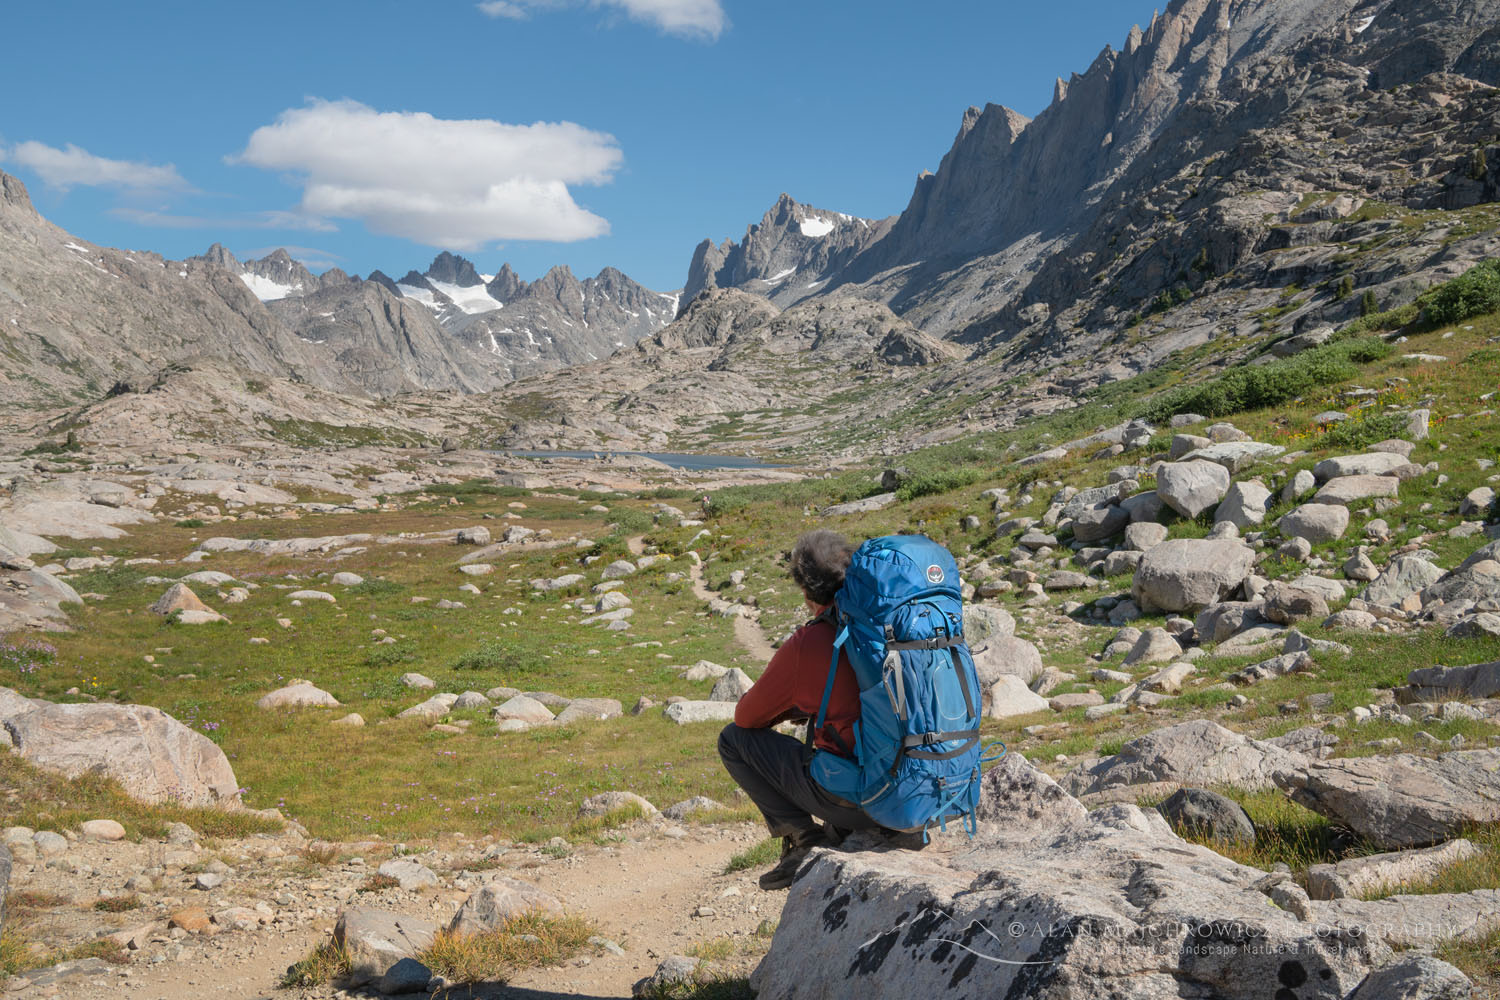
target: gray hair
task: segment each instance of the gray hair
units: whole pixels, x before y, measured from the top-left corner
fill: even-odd
[[[832,603],[837,592],[843,585],[846,569],[856,548],[840,533],[822,529],[805,533],[799,537],[791,552],[789,570],[792,579],[815,604],[826,605]]]

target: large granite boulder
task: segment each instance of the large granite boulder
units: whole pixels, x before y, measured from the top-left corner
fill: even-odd
[[[1452,965],[1430,956],[1417,954],[1402,956],[1385,966],[1372,972],[1346,1000],[1472,1000],[1474,993],[1473,984],[1463,973]]]
[[[1405,457],[1392,452],[1374,452],[1360,455],[1331,457],[1318,462],[1312,471],[1317,481],[1322,482],[1348,476],[1380,476],[1389,475],[1409,463]]]
[[[1137,566],[1132,583],[1132,597],[1143,611],[1195,611],[1222,600],[1240,587],[1254,566],[1255,551],[1236,539],[1171,539],[1155,546],[1145,553]]]
[[[210,740],[153,706],[97,704],[46,704],[3,720],[17,753],[32,764],[73,777],[98,772],[117,781],[128,795],[149,803],[174,802],[189,806],[238,805],[239,785],[223,751]]]
[[[918,997],[1062,1000],[1201,998],[1264,1000],[1278,987],[1301,1000],[1338,1000],[1352,991],[1392,954],[1383,942],[1352,932],[1320,933],[1316,926],[1271,903],[1259,888],[1266,874],[1179,839],[1159,815],[1122,803],[1053,825],[1048,818],[1069,810],[1052,806],[1041,820],[1022,816],[1022,827],[1040,827],[1022,838],[980,839],[950,855],[901,851],[835,852],[817,849],[803,875],[791,886],[771,948],[750,981],[760,997],[860,997],[864,1000],[907,1000]]]
[[[1342,537],[1348,527],[1350,516],[1348,508],[1338,504],[1308,503],[1296,508],[1280,518],[1277,526],[1286,538],[1301,538],[1312,544],[1335,541]]]
[[[1198,719],[1177,724],[1147,734],[1124,744],[1120,753],[1074,769],[1059,782],[1071,794],[1106,801],[1133,801],[1145,795],[1165,793],[1182,786],[1209,787],[1227,786],[1249,790],[1271,789],[1277,772],[1293,770],[1307,763],[1307,758],[1265,742],[1246,737],[1208,720]]]
[[[1214,462],[1200,461],[1185,461],[1158,465],[1156,491],[1165,503],[1184,517],[1193,518],[1219,503],[1225,496],[1230,487],[1230,474],[1224,467]]]
[[[1338,821],[1377,846],[1389,850],[1432,845],[1451,838],[1472,827],[1500,821],[1500,748],[1451,752],[1434,759],[1407,754],[1382,757],[1330,759],[1282,769],[1275,774],[1275,782],[1299,804]]]
[[[1235,524],[1240,530],[1248,530],[1261,525],[1272,502],[1272,495],[1269,489],[1258,481],[1237,482],[1231,486],[1215,512],[1215,522],[1226,521]]]

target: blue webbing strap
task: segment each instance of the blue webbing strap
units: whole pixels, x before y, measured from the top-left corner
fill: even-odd
[[[834,641],[829,672],[813,731],[820,731],[823,727],[833,688],[841,647],[847,641],[848,629],[846,625],[839,630]]]

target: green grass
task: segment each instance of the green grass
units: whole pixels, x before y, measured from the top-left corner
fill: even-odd
[[[729,874],[774,863],[780,857],[782,845],[781,838],[773,838],[767,837],[747,850],[734,854],[726,864],[725,873]]]

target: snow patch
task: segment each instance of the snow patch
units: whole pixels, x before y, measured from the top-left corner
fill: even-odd
[[[294,292],[303,290],[301,285],[284,285],[250,272],[245,272],[238,275],[257,298],[263,302],[284,299]]]
[[[812,289],[817,287],[826,282],[826,279],[819,279],[804,285],[804,289]]]
[[[89,249],[71,242],[66,242],[64,247],[78,252],[88,254],[93,252]],[[165,267],[165,263],[161,266]]]
[[[502,353],[493,332],[488,332],[489,350],[494,354],[499,355]]]
[[[1371,26],[1376,17],[1370,16],[1365,18],[1353,29],[1356,34],[1362,33]]]
[[[479,285],[463,287],[443,282],[431,281],[435,288],[450,299],[459,309],[468,314],[480,314],[502,308],[502,305],[487,292],[484,285]]]
[[[796,268],[788,268],[770,277],[762,280],[769,284],[773,284],[781,281],[795,273]]]
[[[437,302],[431,291],[425,288],[398,283],[397,287],[405,298],[409,298],[435,311],[441,311],[444,305]]]
[[[800,222],[800,230],[803,236],[814,238],[820,238],[829,234],[834,228],[833,223],[827,220],[815,217],[807,217]]]

